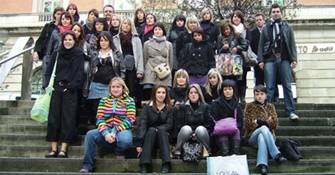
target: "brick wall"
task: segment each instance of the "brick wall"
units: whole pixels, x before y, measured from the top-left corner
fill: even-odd
[[[100,11],[102,11],[103,5],[103,0],[93,0],[95,1],[91,0],[70,0],[70,3],[73,3],[77,5],[79,9],[79,12],[83,11],[87,12],[91,9],[94,8]]]
[[[27,13],[31,13],[32,11],[32,0],[0,0],[1,7],[0,10],[0,14],[14,14]]]

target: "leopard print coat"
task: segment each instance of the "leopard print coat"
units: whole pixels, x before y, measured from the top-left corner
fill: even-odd
[[[278,126],[278,120],[276,110],[274,105],[270,103],[266,103],[262,105],[256,102],[252,102],[245,105],[245,117],[244,121],[245,133],[245,137],[248,138],[250,137],[253,131],[257,129],[257,125],[254,121],[258,119],[262,120],[267,121],[270,127],[273,134]]]

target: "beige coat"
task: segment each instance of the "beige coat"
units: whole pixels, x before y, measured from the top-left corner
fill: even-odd
[[[151,69],[158,65],[162,63],[168,63],[171,69],[173,65],[173,49],[172,44],[164,38],[159,39],[153,38],[145,42],[143,52],[144,52],[143,56],[143,61],[145,66],[144,69],[144,75],[143,80],[139,83],[142,84],[151,84],[155,85],[160,84],[171,86],[172,82],[172,77],[171,73],[166,79],[161,80],[157,77],[155,72]]]

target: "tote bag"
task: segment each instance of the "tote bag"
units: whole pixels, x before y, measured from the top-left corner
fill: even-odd
[[[249,171],[248,167],[247,156],[245,155],[234,155],[230,156],[226,156],[222,157],[223,156],[212,157],[208,157],[207,160],[207,175],[233,175],[249,175]]]
[[[42,123],[47,122],[50,105],[51,97],[52,94],[54,81],[56,68],[58,56],[58,52],[56,58],[51,77],[48,85],[46,89],[45,88],[45,93],[40,95],[36,100],[32,108],[31,113],[31,118],[36,121],[40,123]]]

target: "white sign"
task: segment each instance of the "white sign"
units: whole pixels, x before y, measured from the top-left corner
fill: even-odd
[[[314,54],[331,53],[335,53],[335,43],[317,43],[313,44],[297,44],[297,50],[298,54]]]

